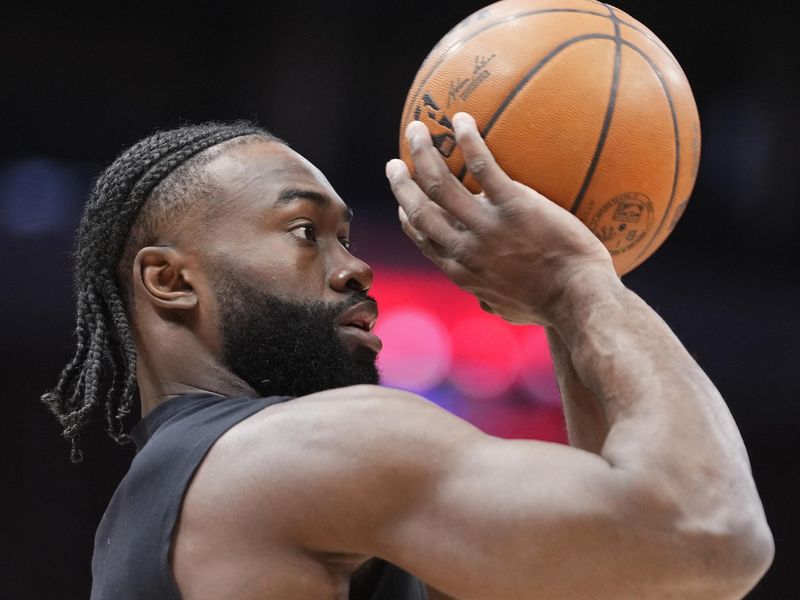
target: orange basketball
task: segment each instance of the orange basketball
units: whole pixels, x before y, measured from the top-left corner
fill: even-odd
[[[451,119],[457,111],[472,113],[482,134],[499,164],[511,177],[535,189],[579,217],[608,248],[619,274],[627,273],[648,258],[667,238],[685,209],[696,178],[700,153],[700,130],[698,112],[689,84],[675,57],[651,31],[621,10],[593,0],[502,0],[471,15],[454,28],[433,48],[418,72],[407,97],[401,121],[400,156],[411,165],[409,149],[403,133],[410,120],[421,120],[430,128],[435,145],[454,174],[474,193],[480,188],[465,171],[463,158],[455,143]]]

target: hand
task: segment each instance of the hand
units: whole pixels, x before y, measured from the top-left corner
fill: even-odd
[[[483,308],[511,322],[549,324],[553,306],[570,285],[579,285],[582,278],[597,272],[616,278],[610,254],[588,228],[569,212],[530,188],[512,180],[498,165],[478,132],[474,119],[466,113],[458,113],[453,118],[456,140],[463,153],[468,170],[483,189],[481,194],[472,194],[453,175],[432,143],[429,131],[422,122],[411,122],[406,130],[415,170],[413,179],[405,162],[398,159],[389,160],[385,169],[398,204],[402,228],[426,256],[444,271],[453,282],[479,299]]]

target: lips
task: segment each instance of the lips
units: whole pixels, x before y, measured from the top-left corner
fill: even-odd
[[[359,346],[366,346],[376,353],[380,352],[382,345],[381,340],[371,332],[374,328],[378,315],[377,305],[372,301],[363,301],[345,312],[336,320],[336,324],[347,343]]]
[[[338,326],[354,327],[369,333],[373,330],[378,317],[377,305],[373,302],[368,300],[359,303],[350,309],[346,311],[335,321]]]

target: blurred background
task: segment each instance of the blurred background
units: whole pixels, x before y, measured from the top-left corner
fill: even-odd
[[[72,466],[58,426],[37,398],[52,386],[73,349],[73,299],[70,281],[73,232],[91,181],[119,151],[154,130],[193,120],[255,118],[322,169],[357,215],[353,231],[354,252],[373,264],[376,274],[374,292],[383,307],[380,329],[386,348],[381,364],[386,383],[414,389],[494,435],[565,441],[564,426],[543,331],[536,328],[515,328],[481,312],[474,300],[439,276],[399,230],[395,205],[383,175],[385,161],[396,155],[399,117],[412,77],[429,50],[456,23],[486,3],[474,0],[334,2],[294,1],[163,4],[152,12],[135,3],[110,3],[85,10],[70,2],[50,10],[14,2],[4,7],[1,53],[3,134],[0,138],[0,249],[2,277],[0,300],[0,384],[4,501],[0,554],[0,598],[88,598],[93,534],[107,502],[132,457],[131,448],[118,448],[100,432],[90,437],[85,463]],[[770,1],[722,9],[716,3],[619,0],[615,4],[651,28],[678,57],[695,91],[703,130],[702,160],[694,195],[674,234],[651,259],[624,280],[665,318],[720,389],[742,430],[777,545],[776,562],[749,599],[797,598],[796,564],[800,557],[796,452],[800,427],[800,296],[797,230],[800,224],[797,99],[800,69],[795,30],[800,4]]]

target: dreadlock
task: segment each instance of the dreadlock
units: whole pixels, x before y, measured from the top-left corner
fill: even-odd
[[[71,444],[71,461],[81,462],[80,434],[104,404],[106,432],[119,444],[129,443],[122,421],[134,405],[137,392],[136,371],[136,351],[129,323],[128,312],[131,299],[126,274],[137,251],[156,237],[159,224],[167,217],[173,221],[178,211],[187,210],[192,204],[194,185],[202,184],[202,166],[230,145],[260,139],[283,142],[258,126],[247,122],[227,124],[212,122],[157,132],[126,149],[97,179],[84,209],[76,240],[74,282],[77,298],[76,349],[74,355],[64,368],[54,389],[41,397],[63,427],[63,435]]]

